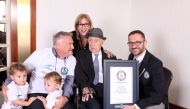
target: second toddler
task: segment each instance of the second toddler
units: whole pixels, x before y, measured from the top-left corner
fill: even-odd
[[[57,72],[53,71],[54,72],[51,72],[45,75],[44,79],[45,87],[46,91],[49,92],[46,98],[45,98],[42,96],[40,96],[36,97],[42,101],[45,108],[46,109],[53,109],[54,106],[57,99],[57,97],[63,96],[62,95],[62,90],[60,88],[62,80],[62,78]]]

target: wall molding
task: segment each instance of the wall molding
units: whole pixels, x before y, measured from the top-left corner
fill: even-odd
[[[36,0],[30,0],[30,6],[31,10],[30,8],[31,14],[31,23],[30,21],[31,25],[30,23],[31,27],[31,29],[30,27],[31,31],[31,47],[30,45],[31,49],[30,47],[30,53],[31,53],[36,50]]]
[[[10,13],[11,11],[10,18],[10,32],[11,38],[10,36],[11,44],[11,62],[18,62],[18,36],[17,19],[17,0],[11,0],[10,5]],[[36,46],[36,0],[30,0],[30,17],[31,15],[30,20],[30,39],[31,43],[30,48],[30,52],[31,54],[34,50],[35,52]]]
[[[10,38],[11,42],[11,62],[17,62],[18,60],[18,43],[17,39],[18,41],[17,30],[17,0],[11,0],[10,5],[10,9],[11,7],[10,12],[11,10],[10,21],[10,32],[11,38],[10,36],[11,40]]]
[[[186,108],[179,106],[175,104],[169,103],[169,109],[186,109]]]

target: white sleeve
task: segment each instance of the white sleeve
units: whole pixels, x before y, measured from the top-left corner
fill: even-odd
[[[72,57],[68,60],[71,61],[68,63],[70,63],[68,75],[70,75],[74,76],[74,72],[76,64],[76,60],[74,56],[70,56]]]
[[[8,85],[8,89],[7,93],[8,101],[13,101],[18,99],[18,91],[15,86],[12,86],[14,85],[10,83],[10,85]]]
[[[40,57],[40,53],[38,51],[34,51],[24,62],[23,64],[26,66],[29,71],[31,71],[35,69],[36,65],[34,65],[38,62],[36,62]]]
[[[56,99],[53,94],[48,94],[48,96],[46,98],[47,103],[46,106],[48,109],[53,109],[53,107],[55,104]]]

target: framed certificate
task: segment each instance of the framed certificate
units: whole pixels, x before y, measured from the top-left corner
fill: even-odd
[[[137,61],[129,60],[104,60],[104,109],[122,109],[124,105],[131,104],[135,103],[138,99],[139,87],[138,68],[138,63]]]

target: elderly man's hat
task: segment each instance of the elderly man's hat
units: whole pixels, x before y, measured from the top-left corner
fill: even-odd
[[[89,32],[88,31],[87,38],[92,37],[98,37],[104,40],[106,40],[106,37],[103,36],[103,33],[101,29],[99,28],[92,28]]]

